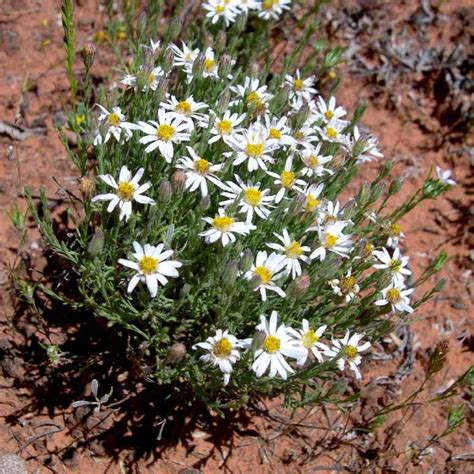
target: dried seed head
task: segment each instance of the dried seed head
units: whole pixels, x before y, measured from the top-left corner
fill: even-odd
[[[86,69],[90,69],[94,62],[96,53],[96,48],[94,44],[92,43],[86,43],[83,48],[82,52],[82,56],[84,64],[86,68]]]
[[[171,177],[171,182],[173,189],[174,190],[179,191],[183,189],[184,189],[186,181],[187,178],[185,173],[180,170],[176,170]]]
[[[87,250],[90,256],[97,256],[101,254],[103,250],[104,244],[104,236],[103,231],[99,228],[97,228],[94,233],[88,245]]]
[[[158,196],[160,201],[164,203],[166,203],[170,201],[172,193],[171,183],[167,180],[164,181],[162,181],[159,187],[158,192]]]
[[[186,350],[186,346],[182,343],[177,342],[171,346],[165,359],[164,364],[175,364],[181,361],[184,357],[187,351]]]
[[[251,250],[247,248],[247,250],[246,248],[242,254],[242,255],[239,266],[241,271],[244,272],[250,270],[254,257],[254,256]]]
[[[309,288],[311,284],[311,278],[307,272],[303,272],[302,274],[298,276],[295,280],[293,280],[289,286],[288,291],[288,295],[294,298],[298,298],[302,296],[306,293]]]
[[[229,288],[233,287],[236,281],[238,274],[238,265],[237,261],[233,260],[226,263],[222,275],[222,284]]]
[[[80,179],[80,188],[81,192],[84,197],[90,196],[95,190],[95,184],[94,180],[87,176],[85,176]]]
[[[438,372],[443,368],[446,361],[446,358],[449,351],[449,346],[447,340],[442,340],[438,342],[430,357],[429,362],[428,370],[429,374],[434,374]]]

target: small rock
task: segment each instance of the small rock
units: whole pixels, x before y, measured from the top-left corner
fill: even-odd
[[[464,303],[456,301],[455,301],[451,303],[451,307],[454,309],[459,310],[464,310],[468,309],[467,305],[464,304]]]
[[[0,457],[0,474],[28,474],[26,462],[22,458],[17,455],[13,454],[7,454]]]

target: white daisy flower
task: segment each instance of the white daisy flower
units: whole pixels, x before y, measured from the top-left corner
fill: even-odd
[[[194,129],[194,119],[200,124],[203,122],[207,121],[207,115],[197,111],[205,109],[209,106],[203,102],[196,102],[191,96],[179,102],[175,96],[170,96],[166,103],[161,103],[160,107],[183,118],[188,124],[190,132]]]
[[[332,122],[322,127],[316,127],[320,134],[323,140],[328,141],[334,143],[339,143],[344,144],[348,142],[348,137],[342,133],[343,130],[346,126],[348,122],[341,121],[337,122]]]
[[[260,2],[259,9],[261,10],[258,16],[267,20],[274,19],[272,20],[277,20],[284,10],[289,10],[290,6],[291,0],[263,0]]]
[[[224,385],[228,385],[233,368],[233,364],[240,359],[240,354],[239,349],[244,347],[245,343],[240,341],[226,330],[217,329],[215,336],[208,337],[205,342],[196,343],[193,347],[194,351],[199,348],[209,351],[199,359],[210,364],[213,366],[218,366],[220,371],[224,374]]]
[[[190,135],[188,132],[188,123],[181,117],[168,112],[164,109],[160,108],[158,111],[158,121],[138,122],[139,128],[146,135],[140,139],[138,143],[148,144],[144,152],[149,153],[158,148],[160,152],[168,163],[171,163],[174,153],[173,144],[178,144],[184,141],[189,141]]]
[[[160,40],[158,40],[155,42],[154,40],[150,39],[150,44],[148,45],[143,45],[144,47],[145,48],[153,53],[154,53],[159,50],[160,46]]]
[[[192,66],[195,60],[198,56],[200,51],[198,48],[194,49],[189,48],[183,41],[182,43],[181,50],[177,45],[173,44],[169,46],[171,50],[174,54],[174,66],[180,66],[186,69],[192,69]]]
[[[318,141],[318,137],[315,133],[315,128],[306,124],[296,130],[292,130],[292,137],[296,140],[297,144],[305,148],[311,147],[313,142]]]
[[[229,181],[226,182],[225,188],[221,195],[229,199],[220,202],[219,205],[226,206],[230,205],[238,200],[239,209],[239,213],[246,213],[246,222],[251,224],[254,214],[256,214],[263,219],[267,219],[271,211],[269,208],[274,200],[274,196],[269,196],[270,190],[268,189],[260,190],[260,183],[253,184],[249,181],[246,185],[238,175],[235,175],[236,183]]]
[[[296,145],[296,141],[291,135],[291,129],[286,125],[287,119],[286,115],[280,118],[276,117],[269,118],[271,117],[269,115],[265,115],[264,119],[265,121],[265,127],[267,135],[267,140],[274,140],[279,147],[284,146],[288,147]]]
[[[282,323],[278,328],[278,312],[272,311],[269,321],[262,314],[260,324],[255,328],[260,331],[264,337],[262,344],[254,353],[254,361],[252,365],[252,369],[255,373],[257,377],[260,377],[270,368],[268,375],[273,378],[278,374],[282,379],[286,380],[289,374],[294,373],[294,371],[285,359],[286,356],[298,360],[304,358],[304,351],[300,348],[296,347],[287,327]]]
[[[221,139],[228,145],[230,146],[234,143],[234,139],[237,140],[241,137],[237,137],[243,129],[239,126],[246,117],[246,114],[231,113],[230,111],[226,111],[222,117],[217,117],[215,113],[211,111],[211,114],[215,117],[213,125],[209,133],[213,135],[208,141],[209,144],[215,143]],[[208,127],[207,123],[203,123],[202,127]]]
[[[358,354],[371,347],[370,341],[362,344],[359,343],[364,336],[363,334],[354,333],[351,337],[349,331],[347,331],[343,339],[333,339],[333,346],[323,354],[331,358],[335,357],[342,353],[342,357],[337,360],[337,365],[340,370],[343,371],[347,362],[351,370],[355,373],[356,379],[360,379],[361,375],[358,366],[361,362],[361,356]]]
[[[405,276],[409,276],[413,273],[407,268],[409,257],[400,255],[400,249],[397,247],[394,251],[391,257],[386,248],[381,249],[383,251],[375,250],[371,253],[382,263],[374,264],[373,267],[377,269],[389,270],[392,276],[392,280],[394,283],[403,284]]]
[[[303,191],[304,196],[306,197],[303,209],[304,212],[310,213],[314,212],[320,208],[321,202],[319,198],[324,187],[323,183],[318,184],[312,184],[307,186]]]
[[[332,287],[333,291],[337,296],[344,297],[346,303],[348,303],[357,296],[360,291],[360,287],[357,283],[356,278],[352,276],[350,268],[345,277],[343,277],[340,279],[334,279],[329,281],[330,286]]]
[[[203,77],[206,78],[219,79],[218,72],[218,64],[216,60],[214,51],[209,47],[205,50],[204,57],[205,55],[204,62]],[[190,73],[192,76],[192,67],[190,70],[188,65],[188,74]]]
[[[414,288],[407,289],[399,283],[393,283],[382,290],[382,298],[373,303],[378,306],[382,306],[391,305],[392,311],[397,312],[404,312],[411,313],[415,310],[410,306],[410,299],[408,296],[414,292]]]
[[[245,235],[256,228],[253,224],[236,221],[235,218],[226,215],[225,210],[221,208],[218,210],[218,214],[214,218],[206,217],[201,219],[212,226],[210,229],[199,234],[200,236],[204,237],[205,241],[210,244],[220,240],[222,241],[222,245],[225,246],[230,242],[235,242],[236,240],[234,233]]]
[[[299,241],[291,239],[287,229],[284,229],[282,235],[280,235],[274,232],[273,235],[282,243],[280,244],[275,243],[265,244],[270,248],[282,253],[283,260],[286,266],[286,270],[287,274],[291,274],[292,278],[294,279],[302,273],[302,269],[299,260],[305,263],[307,263],[311,260],[303,254],[310,251],[310,247],[301,245]]]
[[[347,223],[342,221],[338,221],[326,226],[319,225],[316,227],[310,227],[307,231],[317,230],[319,236],[320,246],[315,249],[310,256],[311,259],[319,258],[322,262],[325,260],[328,250],[346,258],[352,247],[351,239],[351,235],[347,235],[343,234],[343,230]]]
[[[339,106],[336,107],[336,102],[335,97],[331,96],[328,102],[326,103],[322,96],[318,97],[317,108],[320,116],[328,123],[332,122],[336,122],[346,115],[346,111],[343,107]]]
[[[438,166],[436,166],[436,170],[438,178],[443,184],[454,186],[458,183],[453,179],[452,178],[452,170],[444,170]]]
[[[245,278],[250,281],[258,277],[258,282],[255,288],[255,291],[260,291],[262,301],[267,301],[267,290],[273,291],[281,297],[286,297],[285,292],[280,287],[276,285],[275,280],[277,280],[285,274],[284,270],[285,262],[283,257],[274,252],[268,255],[266,251],[259,251],[256,256],[256,260],[249,271],[245,273]]]
[[[145,91],[149,89],[155,92],[158,87],[160,80],[165,74],[163,70],[160,66],[156,66],[152,70],[146,74],[148,74],[145,81],[141,91]],[[121,83],[129,88],[137,89],[138,81],[138,77],[145,72],[143,66],[140,66],[140,70],[138,74],[134,75],[127,74],[122,78]]]
[[[320,342],[321,337],[327,328],[327,325],[323,325],[316,330],[310,328],[309,323],[307,319],[302,319],[302,328],[297,330],[290,328],[289,331],[291,335],[295,338],[296,347],[301,348],[304,355],[296,362],[300,366],[305,364],[311,352],[320,363],[324,362],[323,355],[320,350],[326,351],[330,348],[325,344]]]
[[[231,86],[230,90],[245,100],[248,105],[254,105],[259,109],[265,109],[269,102],[273,97],[273,95],[267,92],[268,86],[264,85],[260,86],[259,79],[255,78],[246,77],[243,85]],[[230,103],[231,106],[238,105],[241,101],[234,101]]]
[[[223,18],[226,26],[228,26],[235,21],[238,11],[232,1],[226,0],[208,0],[208,3],[204,3],[203,7],[207,12],[206,17],[211,19],[212,24],[218,23],[219,19]]]
[[[339,220],[343,221],[341,212],[340,205],[339,201],[334,202],[330,201],[327,201],[324,206],[321,210],[317,218],[317,222],[321,225],[327,225],[336,221]],[[351,221],[344,221],[347,224]]]
[[[133,242],[133,247],[136,252],[132,254],[136,261],[124,259],[119,259],[117,263],[137,271],[130,281],[127,289],[128,293],[132,292],[140,281],[145,282],[150,294],[152,298],[156,297],[159,284],[165,286],[168,282],[168,278],[175,278],[179,276],[177,269],[183,266],[181,262],[167,259],[173,254],[173,250],[167,250],[163,251],[164,244],[159,244],[156,246],[146,244],[142,247],[138,242]]]
[[[312,176],[319,177],[327,174],[331,175],[334,174],[332,170],[324,167],[324,165],[332,160],[333,156],[328,155],[324,156],[320,154],[321,144],[319,143],[315,146],[317,147],[309,146],[300,151],[300,155],[302,160],[305,165],[301,172],[303,176],[314,177]]]
[[[119,220],[123,219],[128,220],[132,213],[132,200],[142,204],[146,204],[155,205],[155,200],[143,195],[152,185],[148,182],[139,186],[139,182],[144,173],[144,168],[140,168],[132,178],[131,173],[126,166],[122,166],[120,172],[118,182],[109,174],[103,175],[99,175],[100,179],[116,190],[115,193],[100,194],[92,198],[92,202],[103,201],[110,201],[106,211],[111,213],[118,204],[120,211]]]
[[[93,143],[95,145],[99,145],[105,143],[107,143],[112,135],[118,143],[122,138],[126,141],[130,139],[132,135],[129,123],[125,122],[125,116],[121,111],[121,107],[114,107],[111,112],[110,112],[102,106],[98,104],[95,105],[102,111],[98,118],[99,126],[99,130],[97,130]]]
[[[371,136],[367,136],[363,138],[364,142],[364,146],[362,150],[358,154],[356,163],[359,164],[366,162],[372,161],[374,159],[383,158],[383,155],[378,148],[378,141],[376,137]],[[354,147],[361,137],[359,130],[357,126],[355,126],[353,132],[353,137],[348,144],[348,148],[352,151]]]
[[[236,5],[239,10],[244,13],[249,13],[249,11],[254,10],[258,10],[260,6],[260,2],[257,0],[236,0]]]
[[[273,163],[274,161],[270,153],[274,151],[275,145],[271,140],[267,140],[265,132],[263,128],[256,124],[254,124],[248,128],[250,129],[244,130],[243,135],[238,137],[233,137],[232,142],[232,146],[237,152],[236,158],[234,159],[233,164],[237,166],[247,161],[247,167],[249,172],[255,171],[259,169],[267,170],[267,162]],[[231,156],[233,153],[225,153],[224,156]]]
[[[296,178],[296,173],[292,169],[293,160],[293,156],[291,154],[286,160],[284,169],[280,175],[274,172],[268,171],[267,172],[268,175],[274,178],[274,184],[280,187],[278,192],[275,197],[275,203],[279,203],[283,198],[286,192],[290,190],[295,190],[299,192],[303,192],[303,188],[308,184],[304,180]]]
[[[395,223],[390,225],[388,232],[388,236],[386,244],[389,247],[394,248],[398,246],[401,239],[403,239],[405,236],[401,229],[400,225],[397,223]]]
[[[285,82],[290,88],[290,92],[289,96],[290,100],[296,100],[301,105],[306,102],[310,101],[312,96],[317,93],[317,90],[313,87],[315,82],[315,77],[311,76],[305,79],[301,79],[301,75],[299,69],[295,72],[295,76],[287,75],[285,77]]]
[[[201,193],[203,197],[208,195],[208,191],[207,180],[219,187],[223,186],[220,180],[214,173],[222,170],[224,164],[217,164],[215,165],[204,159],[198,156],[192,147],[188,146],[187,149],[190,157],[184,157],[179,159],[176,167],[183,170],[187,176],[185,186],[189,191],[193,192],[200,187]]]

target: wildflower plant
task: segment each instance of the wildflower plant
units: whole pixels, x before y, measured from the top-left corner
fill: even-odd
[[[177,17],[170,20],[168,30],[151,39],[138,29],[134,55],[117,88],[94,107],[87,107],[89,131],[71,127],[80,135],[78,149],[69,153],[81,174],[82,192],[74,237],[63,241],[55,234],[43,193],[44,213],[39,213],[30,196],[31,210],[51,251],[60,257],[76,277],[74,295],[42,285],[42,290],[64,303],[106,319],[111,329],[126,328],[134,345],[146,344],[148,358],[156,361],[149,379],[161,384],[185,384],[191,396],[198,396],[215,408],[240,405],[253,396],[284,394],[295,403],[323,400],[322,383],[337,384],[342,377],[362,377],[372,342],[407,320],[408,315],[443,285],[421,296],[414,289],[441,268],[444,253],[416,280],[410,271],[399,220],[422,201],[448,190],[453,182],[448,175],[428,176],[420,190],[397,206],[388,204],[401,188],[398,180],[389,181],[392,164],[385,160],[374,136],[361,134],[357,125],[365,107],[358,107],[352,117],[331,94],[324,98],[318,90],[333,76],[327,75],[341,57],[337,50],[314,50],[299,70],[296,66],[298,56],[315,31],[312,23],[281,65],[262,44],[268,48],[272,24],[294,7],[293,1],[213,0],[205,3],[202,12],[187,33],[179,34]],[[381,170],[375,181],[361,185],[355,196],[342,196],[348,184],[370,160],[378,160]],[[176,344],[185,349],[178,358],[167,356]]]

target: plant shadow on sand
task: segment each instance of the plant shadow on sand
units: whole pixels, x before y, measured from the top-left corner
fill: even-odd
[[[146,377],[151,368],[143,365],[144,358],[139,348],[132,348],[125,330],[118,328],[110,329],[105,320],[88,313],[75,311],[59,302],[50,301],[39,292],[34,295],[35,311],[28,311],[28,305],[18,300],[16,314],[13,324],[17,332],[0,348],[0,360],[12,361],[21,366],[21,370],[12,371],[13,385],[28,392],[28,402],[5,418],[9,426],[18,425],[19,420],[27,414],[47,414],[52,419],[63,418],[65,432],[72,440],[68,445],[50,453],[64,460],[78,450],[90,450],[98,455],[108,457],[113,462],[125,458],[128,466],[144,458],[152,462],[162,457],[166,450],[181,444],[189,454],[195,449],[193,432],[197,430],[205,431],[207,441],[214,445],[208,457],[198,459],[193,467],[205,465],[207,459],[224,448],[231,451],[234,433],[259,436],[257,432],[247,428],[253,410],[226,410],[224,419],[209,410],[191,395],[191,388],[188,384],[174,385],[160,385]],[[40,274],[48,276],[43,282],[56,289],[60,287],[64,294],[73,296],[76,276],[58,259],[47,253],[47,264]],[[90,386],[93,379],[99,380],[99,398],[114,389],[110,398],[98,412],[93,404],[73,408],[73,402],[80,400],[95,401]],[[63,355],[57,364],[52,364],[45,349],[45,341],[58,341]],[[65,211],[54,222],[58,236],[67,238],[67,219]],[[23,255],[23,263],[30,267],[29,255]],[[29,278],[34,278],[30,270]]]

